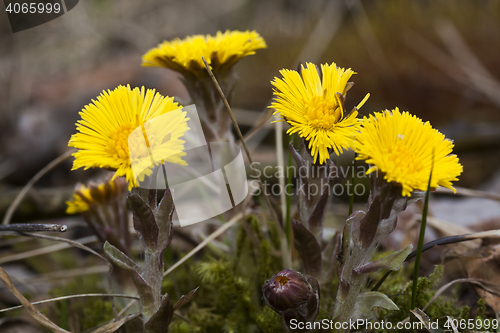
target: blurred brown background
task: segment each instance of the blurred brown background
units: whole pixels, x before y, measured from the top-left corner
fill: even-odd
[[[11,30],[5,13],[0,14],[0,168],[0,206],[5,207],[11,192],[23,185],[46,164],[66,150],[70,135],[74,133],[78,112],[104,89],[112,89],[121,83],[155,88],[163,94],[187,98],[186,93],[175,73],[165,69],[141,67],[141,55],[161,41],[191,34],[213,34],[218,30],[257,30],[266,40],[268,48],[244,59],[237,65],[240,80],[232,104],[245,131],[265,112],[272,96],[271,81],[283,67],[296,69],[299,61],[334,62],[343,67],[349,67],[359,73],[352,78],[356,86],[348,93],[347,107],[355,106],[368,92],[372,95],[360,112],[366,114],[397,106],[427,120],[455,141],[464,170],[459,186],[477,187],[487,183],[499,169],[500,155],[500,0],[371,1],[351,0],[325,1],[275,0],[271,1],[229,0],[204,1],[200,0],[178,1],[83,0],[70,12],[46,24],[14,34]],[[70,189],[76,181],[88,179],[93,173],[89,171],[70,172],[71,160],[44,177],[38,184],[42,187],[56,186]],[[253,152],[269,163],[273,163],[273,155],[261,153],[274,146],[274,134],[269,131],[256,139],[261,146]]]

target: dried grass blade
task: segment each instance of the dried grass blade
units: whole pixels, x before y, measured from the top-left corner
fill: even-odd
[[[469,188],[457,187],[455,185],[456,194],[459,195],[469,197],[481,198],[493,200],[498,201],[500,202],[500,194],[476,190],[468,189]],[[450,190],[445,188],[437,188],[436,191],[438,193],[452,194],[454,193]]]
[[[71,156],[76,150],[72,149],[64,153],[55,159],[37,173],[23,188],[16,197],[9,207],[3,219],[2,224],[6,225],[9,224],[12,217],[16,209],[24,197],[35,183],[44,175],[58,165]]]
[[[96,252],[85,246],[82,244],[94,242],[98,239],[94,236],[90,236],[88,237],[82,238],[75,241],[71,241],[66,239],[55,237],[53,238],[58,238],[58,241],[64,240],[66,244],[57,244],[45,247],[16,254],[7,256],[0,258],[0,264],[24,259],[32,257],[57,251],[64,249],[69,248],[73,246],[84,249],[98,256],[107,262],[107,260]]]
[[[114,332],[119,329],[122,325],[138,316],[138,314],[131,314],[117,321],[112,322],[105,325],[91,332],[92,333],[110,333]]]
[[[475,284],[479,286],[483,289],[489,292],[498,296],[500,296],[500,294],[498,290],[493,289],[489,287],[487,282],[472,278],[464,278],[460,279],[456,279],[441,287],[429,301],[422,310],[425,311],[430,304],[436,300],[444,291],[453,285],[457,283],[470,283]]]
[[[70,332],[61,328],[48,319],[48,318],[34,307],[22,294],[13,284],[11,280],[9,275],[0,267],[0,278],[4,283],[7,287],[22,304],[28,311],[31,316],[40,324],[48,328],[54,332],[59,333],[68,333]]]
[[[415,308],[414,310],[410,310],[415,316],[423,324],[425,329],[430,332],[433,333],[444,333],[443,329],[437,328],[433,328],[431,319],[421,309]]]
[[[219,236],[228,229],[241,219],[245,215],[243,212],[238,214],[226,223],[224,224],[211,234],[202,242],[167,270],[163,275],[164,277],[174,270],[174,269],[178,267],[188,259],[198,252],[209,243],[213,240]]]
[[[95,294],[86,294],[70,295],[39,301],[30,304],[35,305],[47,303],[63,300],[75,298],[92,297],[118,297],[123,298],[140,299],[138,298],[139,297],[120,294],[106,294],[99,293]],[[4,312],[17,309],[24,307],[24,305],[18,305],[20,306],[9,307],[11,308],[0,309],[0,312]]]

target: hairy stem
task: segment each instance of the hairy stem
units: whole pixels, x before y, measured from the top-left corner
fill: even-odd
[[[161,287],[163,276],[163,264],[160,259],[159,251],[145,248],[145,253],[144,279],[148,282],[152,289],[153,299],[153,304],[148,304],[148,306],[143,308],[143,316],[147,318],[151,317],[157,310],[160,306],[161,302]]]
[[[370,205],[366,214],[359,212],[352,214],[346,224],[348,228],[344,230],[342,245],[339,273],[339,286],[332,318],[336,321],[343,322],[358,318],[352,318],[360,292],[365,282],[365,274],[358,271],[361,267],[370,262],[382,239],[395,229],[398,214],[406,208],[408,198],[400,197],[401,189],[385,182],[377,177],[372,177],[372,184]],[[348,332],[343,328],[340,332]]]

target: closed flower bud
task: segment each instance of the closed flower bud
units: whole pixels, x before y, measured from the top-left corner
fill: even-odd
[[[67,213],[72,214],[81,213],[84,219],[103,245],[107,241],[114,245],[121,251],[130,256],[130,235],[128,223],[128,217],[126,195],[127,197],[127,183],[124,177],[116,177],[97,184],[91,182],[87,187],[79,183],[73,196],[67,203]]]
[[[305,276],[298,272],[292,269],[285,269],[274,276],[263,285],[262,289],[265,301],[272,309],[282,315],[294,313],[293,317],[298,317],[303,320],[310,321],[315,319],[319,310],[319,285],[316,279],[311,276]]]

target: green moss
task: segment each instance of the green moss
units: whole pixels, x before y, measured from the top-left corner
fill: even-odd
[[[101,297],[83,297],[63,301],[55,303],[55,308],[50,307],[51,317],[57,317],[54,322],[64,329],[69,329],[68,322],[76,323],[81,331],[87,330],[102,324],[114,318],[111,304],[108,299]],[[51,297],[57,297],[77,294],[96,293],[107,293],[106,289],[102,282],[107,281],[100,275],[86,275],[84,276],[79,276],[67,283],[62,287],[52,289],[49,293]]]
[[[228,257],[217,260],[211,257],[205,262],[198,264],[196,270],[203,283],[203,289],[211,292],[210,302],[209,302],[215,313],[222,314],[225,320],[218,323],[218,327],[219,331],[230,332],[244,331],[248,327],[252,325],[252,319],[256,310],[253,300],[253,295],[255,291],[249,278],[235,273],[232,269],[233,265]],[[199,323],[205,326],[204,322]]]
[[[169,293],[174,302],[179,296],[179,289],[184,294],[195,287],[200,286],[195,298],[180,311],[189,323],[175,316],[169,330],[176,332],[281,332],[280,316],[266,306],[262,298],[261,288],[266,280],[282,269],[281,260],[276,254],[279,249],[279,241],[275,239],[277,232],[274,228],[274,222],[264,226],[256,216],[249,216],[245,222],[241,224],[235,232],[236,238],[236,247],[233,255],[227,254],[216,257],[207,254],[201,259],[189,261],[180,267],[163,282],[164,291]]]
[[[228,261],[218,261],[213,258],[209,257],[207,262],[201,262],[197,267],[197,272],[201,278],[203,283],[211,284],[215,284],[224,281],[228,277],[228,273],[231,267],[230,262]]]
[[[112,306],[110,302],[105,302],[101,299],[97,298],[91,298],[93,299],[86,302],[84,304],[80,304],[75,310],[81,309],[82,315],[82,329],[84,330],[89,329],[98,325],[104,323],[113,318]]]
[[[479,299],[477,303],[478,308],[477,312],[478,311],[476,318],[477,319],[485,319],[486,317],[486,301],[485,303],[484,299]]]
[[[189,310],[185,314],[186,318],[191,322],[189,324],[183,320],[180,324],[179,319],[171,325],[172,329],[172,332],[185,332],[188,327],[190,328],[186,332],[198,332],[203,333],[216,332],[220,332],[220,327],[222,326],[224,319],[223,317],[219,315],[214,313],[214,309],[209,307],[205,308],[200,308],[195,300],[190,303]]]
[[[270,308],[269,307],[265,307],[257,314],[256,318],[257,324],[262,331],[267,333],[279,333],[283,332],[281,321],[281,316]]]
[[[470,312],[470,308],[467,306],[463,306],[465,307],[462,307],[459,315],[459,319],[468,319],[469,317]]]
[[[380,316],[394,323],[399,322],[410,316],[410,305],[412,282],[407,279],[414,267],[408,266],[400,271],[391,274],[379,290],[388,295],[397,304],[400,309],[399,311],[380,311]],[[428,316],[433,320],[449,316],[455,318],[469,319],[469,308],[465,306],[461,307],[457,306],[456,300],[445,296],[440,296],[429,305],[425,311]],[[444,266],[438,265],[428,277],[419,277],[417,288],[417,298],[416,307],[421,309],[426,306],[435,294],[438,284],[442,277],[444,272]]]

